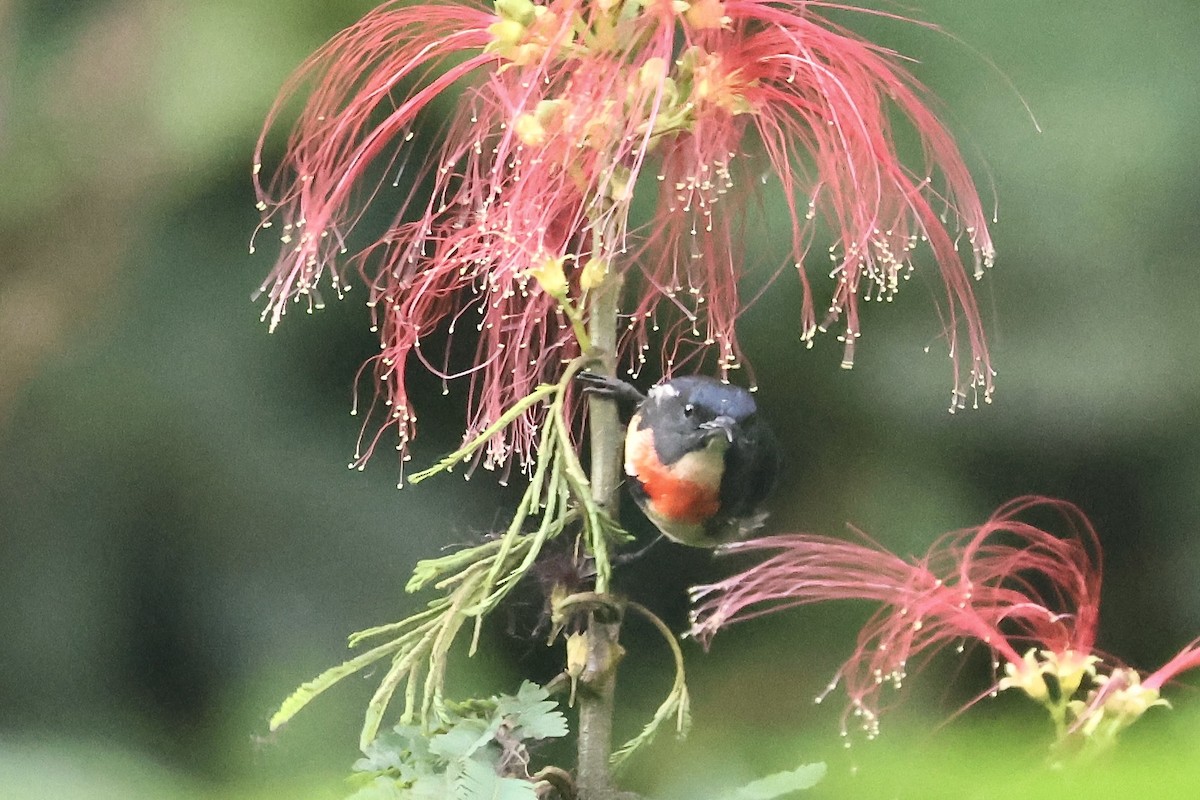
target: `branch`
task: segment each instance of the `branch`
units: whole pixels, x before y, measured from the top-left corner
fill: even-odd
[[[618,642],[621,617],[615,613],[608,618],[593,613],[588,616],[586,670],[581,677],[582,690],[579,700],[578,759],[577,785],[579,800],[609,800],[617,796],[611,780],[612,725],[616,668],[621,650]],[[610,519],[617,519],[623,436],[615,400],[593,395],[589,399],[592,498]],[[610,376],[615,374],[620,277],[614,270],[591,296],[590,333],[599,372]],[[596,593],[601,594],[608,592],[609,564],[604,536],[597,536],[592,541],[597,568]]]

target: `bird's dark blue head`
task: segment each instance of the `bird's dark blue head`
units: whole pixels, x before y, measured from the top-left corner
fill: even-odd
[[[752,395],[745,389],[704,376],[682,376],[652,387],[639,411],[642,427],[653,427],[656,449],[661,460],[669,465],[685,454],[703,448],[713,437],[723,437],[731,444],[742,427],[755,421],[757,406]]]
[[[702,417],[716,418],[720,416],[730,418],[739,423],[748,419],[757,413],[757,406],[751,393],[743,388],[701,376],[687,376],[674,379],[665,384],[679,391],[679,400],[686,406],[692,406],[692,413]]]

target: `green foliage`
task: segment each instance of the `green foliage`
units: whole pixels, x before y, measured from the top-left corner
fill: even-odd
[[[626,605],[645,617],[660,633],[672,651],[675,667],[675,678],[667,697],[659,707],[650,721],[639,734],[616,750],[612,755],[610,761],[615,767],[623,764],[636,750],[652,742],[659,728],[666,720],[674,718],[677,736],[684,736],[691,726],[690,705],[690,695],[687,685],[682,651],[675,636],[661,619],[640,604],[630,602]]]
[[[608,554],[609,541],[625,541],[630,537],[601,508],[592,496],[590,482],[578,458],[566,414],[566,395],[578,372],[594,360],[586,355],[569,362],[557,384],[543,384],[509,409],[475,438],[431,467],[413,475],[410,480],[414,484],[474,458],[477,452],[498,432],[539,403],[549,404],[538,447],[538,464],[507,531],[499,540],[501,554],[494,563],[486,582],[495,588],[479,609],[481,614],[493,608],[517,580],[528,572],[545,540],[557,535],[565,525],[576,520],[582,522],[585,548],[594,559],[597,576],[596,591],[605,592],[611,575],[611,564]],[[505,577],[503,568],[512,547],[529,516],[540,516],[541,520],[527,553],[516,568]],[[441,559],[420,562],[409,586],[410,591],[426,584],[449,568],[449,563],[461,564],[461,554],[447,562]]]
[[[349,796],[346,800],[408,800],[414,796],[414,792],[410,789],[405,789],[396,781],[384,776],[380,776]]]
[[[515,695],[503,695],[488,699],[446,704],[440,725],[428,733],[415,726],[400,724],[378,736],[363,748],[364,756],[354,764],[355,779],[363,784],[348,800],[536,800],[535,783],[528,775],[528,743],[565,736],[568,732],[567,721],[545,688],[525,681]]]
[[[443,710],[446,660],[451,647],[468,619],[475,623],[470,652],[475,650],[482,621],[530,571],[546,542],[578,527],[583,548],[594,559],[597,589],[606,586],[611,570],[607,549],[610,541],[621,541],[628,537],[591,496],[589,481],[575,453],[565,409],[565,396],[577,372],[590,361],[585,357],[572,361],[557,384],[542,385],[507,411],[491,427],[434,466],[411,476],[414,484],[472,458],[501,428],[539,404],[549,403],[540,446],[538,464],[506,530],[492,541],[439,558],[419,561],[405,589],[411,593],[432,586],[444,594],[428,602],[426,609],[402,620],[355,633],[350,638],[350,646],[387,637],[381,644],[320,674],[290,694],[270,721],[271,731],[279,728],[320,694],[347,677],[386,657],[392,662],[367,707],[359,745],[365,748],[378,732],[393,696],[404,686],[405,704],[401,722],[426,721]],[[536,519],[536,529],[527,533],[526,526]]]
[[[522,684],[516,696],[501,696],[497,701],[496,715],[512,720],[514,732],[519,738],[539,740],[564,737],[568,732],[567,722],[562,713],[557,711],[557,702],[549,699],[547,689],[527,681]]]
[[[750,783],[725,796],[722,800],[771,800],[812,788],[826,776],[826,766],[823,762],[803,765],[793,770],[775,773]]]

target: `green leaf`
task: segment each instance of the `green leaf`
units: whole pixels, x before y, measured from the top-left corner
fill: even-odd
[[[346,800],[406,800],[409,796],[406,789],[402,788],[399,782],[392,778],[384,776],[380,776],[370,783],[347,797]]]
[[[439,558],[419,560],[405,588],[405,592],[416,593],[447,573],[465,568],[494,554],[501,547],[501,540],[495,539],[476,546],[463,549]]]
[[[775,773],[750,783],[725,796],[720,800],[770,800],[811,788],[823,779],[826,773],[826,765],[822,762],[803,765],[794,770]]]
[[[405,800],[446,800],[450,795],[450,786],[445,775],[439,774],[424,775],[413,781],[409,790],[410,794],[406,796]]]
[[[534,405],[562,391],[558,384],[542,384],[505,411],[499,418],[472,440],[456,451],[442,458],[438,463],[431,467],[412,474],[409,478],[409,483],[416,484],[438,473],[452,470],[454,466],[470,458],[473,453],[488,442],[500,431],[509,425]]]
[[[677,735],[684,736],[691,725],[690,706],[690,695],[685,683],[677,683],[651,719],[643,728],[639,734],[625,743],[610,756],[610,763],[615,767],[620,767],[636,751],[652,742],[662,724],[669,719],[674,718]]]
[[[468,758],[480,748],[491,741],[498,723],[490,725],[485,721],[477,719],[466,719],[457,722],[448,730],[432,738],[430,742],[430,752],[450,762]]]
[[[685,668],[682,651],[675,636],[667,625],[655,614],[640,604],[630,601],[625,606],[642,615],[656,627],[673,653],[676,671],[674,683],[667,697],[659,707],[650,721],[637,736],[627,742],[610,756],[610,764],[619,768],[632,753],[653,741],[660,726],[674,716],[677,735],[684,736],[690,727],[690,694],[686,684]]]
[[[462,770],[453,784],[453,800],[537,800],[537,794],[531,782],[515,778],[498,776],[490,765],[469,758],[462,766]]]
[[[363,750],[364,756],[354,763],[353,770],[359,772],[384,772],[390,770],[403,771],[408,761],[429,754],[426,740],[416,726],[396,726],[393,730],[383,732]],[[414,747],[420,750],[420,754],[413,754]]]
[[[402,642],[394,641],[380,645],[322,673],[312,680],[301,685],[284,701],[269,722],[269,729],[274,732],[320,694],[344,678],[389,655],[401,646]]]
[[[549,692],[543,687],[528,681],[524,681],[515,696],[502,696],[498,698],[497,709],[498,714],[509,719],[516,735],[523,739],[537,739],[558,738],[568,735],[568,726],[566,718],[558,708],[558,701],[548,700]]]
[[[515,732],[520,738],[539,740],[564,737],[568,734],[569,730],[565,715],[557,709],[557,704],[553,702],[539,704],[538,708],[528,709],[518,716]]]

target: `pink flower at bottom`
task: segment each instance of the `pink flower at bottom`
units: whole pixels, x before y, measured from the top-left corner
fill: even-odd
[[[1167,683],[1183,673],[1200,667],[1200,637],[1191,642],[1164,665],[1141,681],[1143,687],[1158,691]]]
[[[1101,556],[1095,532],[1078,508],[1067,502],[1027,496],[1005,504],[983,525],[943,535],[921,558],[905,559],[890,553],[861,533],[859,543],[803,534],[758,539],[726,545],[725,553],[774,552],[764,561],[722,582],[693,588],[693,634],[707,644],[719,630],[731,624],[795,606],[834,600],[869,600],[882,605],[860,631],[856,648],[830,685],[843,683],[851,702],[843,721],[843,733],[852,714],[871,737],[877,732],[882,691],[888,685],[899,687],[916,659],[923,661],[949,646],[979,641],[993,653],[998,671],[1002,664],[1009,683],[1045,690],[1045,660],[1028,655],[1033,649],[1052,654],[1052,661],[1080,679],[1090,669],[1096,631],[1101,579]],[[1055,511],[1068,528],[1063,539],[1018,518],[1030,512]]]
[[[1170,705],[1160,696],[1163,686],[1183,673],[1200,667],[1200,637],[1190,643],[1158,669],[1144,676],[1135,668],[1116,666],[1106,675],[1097,676],[1094,681],[1096,686],[1084,700],[1071,703],[1072,721],[1069,732],[1102,747],[1111,744],[1118,734],[1139,719],[1149,708]]]

